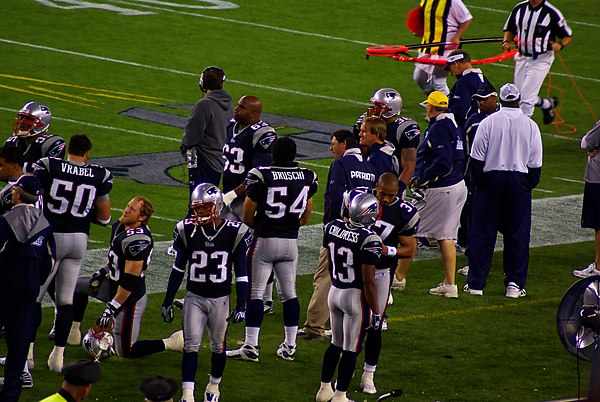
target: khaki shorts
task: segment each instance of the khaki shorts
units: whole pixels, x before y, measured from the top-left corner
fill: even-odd
[[[420,219],[419,228],[416,236],[439,240],[456,240],[458,228],[460,223],[460,215],[467,196],[467,189],[464,180],[452,186],[435,188],[429,188],[424,191],[424,201],[415,202],[415,205],[419,210]]]

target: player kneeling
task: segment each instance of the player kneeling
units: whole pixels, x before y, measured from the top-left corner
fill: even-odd
[[[223,205],[222,192],[212,184],[202,183],[195,188],[191,196],[190,208],[193,212],[191,218],[178,222],[174,232],[174,247],[177,253],[176,259],[172,269],[163,305],[163,318],[167,323],[174,319],[172,314],[174,297],[182,282],[187,266],[189,266],[185,300],[183,307],[184,349],[182,365],[182,401],[189,402],[194,400],[195,377],[198,364],[198,354],[204,329],[208,328],[212,352],[210,380],[204,394],[204,401],[217,402],[220,396],[219,385],[225,368],[226,360],[225,350],[226,344],[227,321],[240,322],[244,320],[247,280],[245,253],[251,241],[251,236],[248,226],[240,222],[219,218]],[[232,273],[231,266],[235,265],[237,301],[237,308],[229,315],[229,295],[231,291]]]

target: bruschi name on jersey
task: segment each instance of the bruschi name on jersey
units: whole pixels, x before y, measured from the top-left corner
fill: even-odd
[[[64,173],[72,174],[80,176],[89,177],[94,177],[93,174],[92,170],[90,167],[73,165],[68,163],[62,163],[61,166],[61,171]]]
[[[331,235],[336,237],[353,243],[357,243],[359,240],[359,234],[360,233],[343,229],[342,229],[336,226],[330,226],[328,232]]]
[[[299,170],[301,171],[271,171],[272,176],[274,181],[275,180],[304,180],[305,176],[303,171]]]
[[[356,178],[370,181],[375,182],[376,178],[375,174],[362,171],[350,170],[350,175],[351,179],[355,179]]]

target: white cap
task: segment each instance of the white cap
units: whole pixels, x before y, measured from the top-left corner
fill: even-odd
[[[516,101],[520,99],[520,93],[518,89],[514,84],[510,83],[506,83],[500,87],[499,94],[500,92],[500,100],[505,102],[509,102]]]

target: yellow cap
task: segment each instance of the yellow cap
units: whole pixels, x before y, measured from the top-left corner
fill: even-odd
[[[443,93],[439,91],[434,91],[430,93],[428,97],[424,102],[432,105],[433,106],[443,108],[448,108],[448,97]]]

